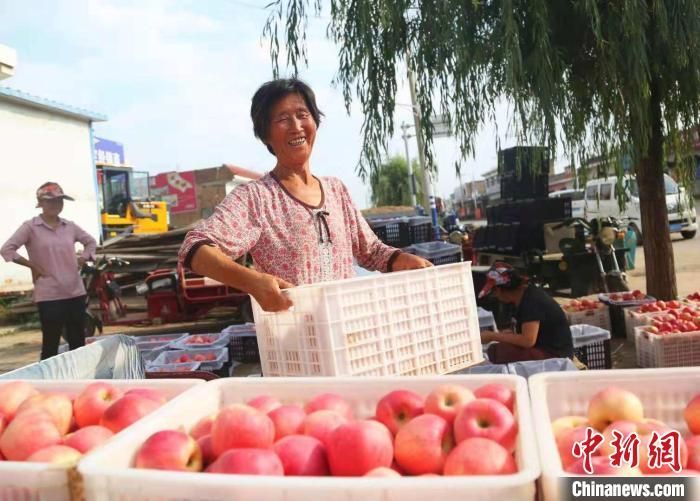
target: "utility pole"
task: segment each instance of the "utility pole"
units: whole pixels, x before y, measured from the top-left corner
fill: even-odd
[[[433,191],[431,171],[426,166],[424,150],[424,142],[420,125],[421,117],[417,102],[415,84],[415,79],[412,70],[408,66],[408,77],[410,89],[412,106],[417,143],[418,147],[419,161],[422,171],[423,169],[425,198],[424,202],[431,212],[433,229],[435,233],[435,240],[440,240],[440,229],[439,227],[436,203]]]
[[[408,129],[412,126],[403,122],[400,127],[402,131],[402,138],[404,142],[408,174],[409,188],[411,195],[411,199],[412,207],[416,207],[417,203],[416,190],[409,153],[408,143],[408,139],[414,136],[408,135]]]

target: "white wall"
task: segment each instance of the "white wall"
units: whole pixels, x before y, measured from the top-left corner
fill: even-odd
[[[37,215],[35,192],[40,185],[48,181],[58,182],[67,194],[75,198],[76,202],[66,201],[62,217],[73,221],[90,233],[99,241],[99,216],[94,178],[90,128],[89,123],[0,100],[0,213],[2,217],[0,228],[0,245],[6,241],[22,222]],[[6,263],[0,257],[0,293],[31,289],[31,275],[27,269],[13,263]],[[23,248],[20,253],[27,256]]]

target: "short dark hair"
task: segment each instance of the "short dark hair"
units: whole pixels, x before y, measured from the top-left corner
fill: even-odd
[[[255,137],[259,138],[266,146],[269,152],[274,155],[275,154],[271,147],[266,142],[271,119],[270,115],[272,107],[281,99],[290,94],[300,94],[304,100],[315,122],[317,127],[320,125],[323,114],[317,106],[313,90],[304,81],[294,78],[273,80],[265,83],[257,90],[252,99],[251,110],[251,116],[253,123]]]

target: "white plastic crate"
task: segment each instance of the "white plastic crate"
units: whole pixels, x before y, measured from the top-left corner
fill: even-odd
[[[610,344],[611,335],[609,331],[598,327],[584,324],[580,324],[570,326],[575,356],[590,369],[612,369],[611,347]]]
[[[287,289],[294,306],[288,312],[265,313],[256,302],[252,301],[262,369],[265,376],[432,375],[449,373],[481,362],[483,358],[473,282],[469,262],[317,284]]]
[[[327,378],[256,378],[222,379],[210,382],[181,396],[169,406],[146,418],[79,465],[79,470],[83,477],[86,497],[94,501],[178,500],[295,501],[324,500],[361,501],[474,500],[532,501],[535,494],[535,481],[540,474],[526,384],[523,378],[510,375],[466,375],[460,376],[403,378],[399,377],[361,378],[350,377],[333,379],[331,388]],[[446,382],[463,385],[472,389],[488,383],[499,382],[517,391],[515,407],[520,431],[515,452],[519,473],[504,476],[458,477],[345,478],[333,477],[271,477],[171,472],[130,468],[135,452],[152,433],[163,429],[190,428],[201,418],[217,411],[224,406],[245,401],[257,395],[266,394],[280,399],[283,403],[298,404],[308,401],[313,395],[331,390],[344,397],[353,405],[357,418],[373,417],[377,401],[391,390],[407,388],[425,396],[437,386]]]
[[[601,307],[594,309],[596,310],[574,311],[565,311],[569,325],[585,324],[595,326],[610,331],[611,329],[611,322],[609,308],[601,303]]]
[[[219,363],[223,363],[228,362],[229,354],[227,348],[201,348],[193,349],[171,350],[165,351],[159,354],[157,358],[152,362],[147,365],[152,366],[156,366],[170,364],[186,363],[179,360],[181,356],[185,355],[190,359],[186,362],[201,362],[202,364]],[[193,358],[199,355],[212,355],[215,357],[210,360],[196,360]]]
[[[192,334],[183,336],[173,341],[168,346],[173,349],[188,349],[211,348],[224,348],[228,343],[230,334],[222,332],[220,333],[212,333]],[[192,340],[197,336],[207,336],[207,338],[211,338],[212,342],[208,343],[193,343]]]
[[[639,327],[649,325],[654,317],[666,314],[666,312],[657,312],[639,313],[637,308],[629,308],[624,310],[625,326],[627,339],[635,343],[635,336],[636,328]]]
[[[648,332],[642,326],[635,329],[635,344],[637,363],[640,367],[651,368],[676,367],[700,367],[700,331],[672,334],[665,334],[661,335]]]
[[[621,387],[636,394],[643,404],[645,417],[661,420],[685,435],[688,431],[683,418],[683,411],[688,402],[700,390],[700,369],[685,368],[652,370],[646,369],[543,373],[530,377],[528,382],[542,471],[540,494],[543,501],[558,501],[567,499],[567,493],[562,490],[562,485],[558,480],[570,474],[564,473],[550,424],[557,418],[569,415],[586,415],[588,403],[592,396],[599,391],[611,386]],[[694,478],[695,492],[700,494],[700,478]]]
[[[42,463],[35,463],[11,461],[0,461],[0,500],[45,501],[69,501],[71,497],[71,484],[68,477],[75,479],[74,468],[68,468]],[[103,380],[116,387],[125,390],[136,388],[149,388],[161,391],[166,398],[171,399],[195,385],[204,383],[200,380],[188,379],[164,380]],[[41,392],[56,392],[65,394],[72,398],[76,396],[87,386],[97,380],[26,380]],[[87,457],[99,449],[98,447],[83,457]],[[13,380],[3,380],[0,385],[4,384]]]

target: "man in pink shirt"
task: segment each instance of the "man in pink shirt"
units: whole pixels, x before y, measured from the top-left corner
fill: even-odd
[[[41,214],[23,223],[20,227],[0,249],[0,253],[7,263],[11,261],[31,269],[34,285],[33,298],[38,308],[42,331],[42,345],[41,360],[57,354],[60,338],[63,333],[71,350],[84,345],[85,299],[86,292],[78,270],[88,260],[93,259],[96,248],[96,240],[74,223],[58,217],[63,209],[64,199],[71,200],[57,183],[50,182],[42,185],[37,191],[37,208],[43,209]],[[76,258],[75,241],[83,245],[83,253]],[[28,259],[17,252],[23,245],[27,250]]]

